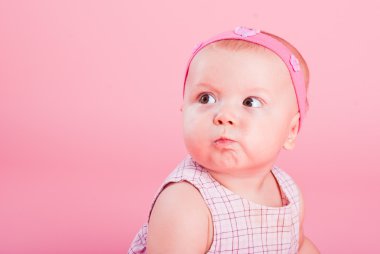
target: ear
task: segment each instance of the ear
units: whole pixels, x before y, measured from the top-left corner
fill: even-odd
[[[286,150],[292,150],[295,146],[295,141],[298,134],[299,127],[299,123],[300,115],[298,111],[297,114],[294,115],[291,121],[289,131],[288,136],[283,146]]]

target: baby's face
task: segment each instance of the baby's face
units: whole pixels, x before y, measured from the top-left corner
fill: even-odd
[[[291,123],[298,111],[297,103],[289,72],[282,60],[269,50],[257,49],[247,49],[234,52],[224,48],[205,48],[194,58],[190,67],[185,89],[183,108],[183,124],[185,145],[195,161],[212,171],[227,172],[240,170],[241,172],[265,169],[272,165],[285,142],[288,138]]]

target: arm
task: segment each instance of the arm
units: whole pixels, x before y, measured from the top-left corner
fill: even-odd
[[[304,210],[304,206],[303,197],[301,191],[300,192],[300,228],[299,247],[299,254],[318,254],[320,253],[316,246],[304,235],[303,230]]]
[[[173,253],[203,253],[207,252],[209,229],[209,224],[208,209],[201,195],[195,187],[186,182],[181,182],[168,185],[162,192],[157,199],[151,214],[148,231],[147,242],[147,253],[151,254],[162,253],[168,254]]]
[[[302,245],[300,245],[299,252],[299,254],[320,254],[319,250],[317,248],[308,238],[304,237],[304,239]]]

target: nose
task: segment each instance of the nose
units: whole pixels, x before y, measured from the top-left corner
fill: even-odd
[[[225,107],[220,108],[218,112],[216,114],[214,118],[214,124],[217,125],[232,125],[230,126],[236,125],[237,121],[235,114],[231,111],[233,110],[226,106],[223,106]]]

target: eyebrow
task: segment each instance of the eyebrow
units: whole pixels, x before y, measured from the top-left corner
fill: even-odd
[[[269,96],[270,94],[269,90],[263,87],[248,87],[247,90],[250,93],[259,93],[263,95],[264,96]],[[198,82],[200,83],[196,83],[196,87],[193,89],[202,88],[202,87],[205,88],[211,89],[217,92],[219,91],[217,87],[218,86],[214,86],[210,83],[204,82]]]
[[[198,82],[200,83],[196,83],[194,89],[203,88],[201,87],[206,88],[213,90],[217,92],[220,90],[216,89],[218,88],[214,86],[210,83],[204,82]]]
[[[253,88],[246,89],[250,92],[259,93],[260,93],[266,96],[269,96],[270,94],[269,90],[265,88],[261,87],[255,87]]]

